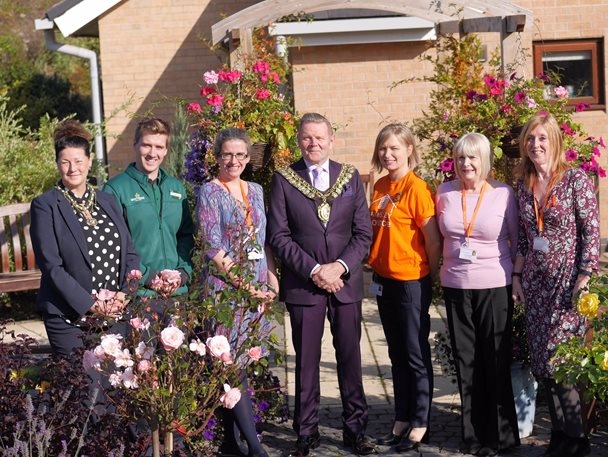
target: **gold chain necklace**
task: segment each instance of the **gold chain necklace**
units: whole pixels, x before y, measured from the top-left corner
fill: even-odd
[[[88,198],[81,203],[78,202],[74,199],[69,191],[59,186],[57,188],[64,196],[68,201],[74,210],[83,216],[88,226],[96,227],[98,223],[97,219],[92,216],[91,211],[94,208],[96,199],[94,189],[87,183],[85,193],[88,192]]]

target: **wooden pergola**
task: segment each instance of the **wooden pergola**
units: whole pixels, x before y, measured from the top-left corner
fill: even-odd
[[[501,34],[501,50],[503,67],[515,62],[517,47],[514,33],[523,31],[526,26],[531,26],[533,19],[532,12],[506,0],[452,0],[444,2],[435,0],[265,0],[230,16],[212,26],[212,40],[214,44],[224,41],[229,44],[231,52],[231,64],[235,65],[240,53],[246,53],[251,50],[252,28],[270,24],[285,16],[334,10],[373,10],[398,15],[418,17],[433,22],[438,33],[467,33],[496,32]]]

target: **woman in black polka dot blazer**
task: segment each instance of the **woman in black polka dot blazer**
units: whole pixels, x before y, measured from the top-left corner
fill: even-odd
[[[56,187],[35,198],[31,205],[31,237],[37,263],[42,273],[41,284],[37,300],[37,306],[42,315],[49,340],[53,350],[58,355],[67,356],[74,348],[83,346],[81,325],[85,316],[92,313],[114,317],[123,313],[120,306],[105,306],[93,297],[102,289],[117,291],[125,290],[127,286],[126,278],[131,269],[139,269],[139,258],[134,249],[130,235],[114,196],[94,189],[86,180],[92,164],[90,152],[90,135],[77,121],[65,121],[55,130],[55,151],[58,170],[61,178]]]

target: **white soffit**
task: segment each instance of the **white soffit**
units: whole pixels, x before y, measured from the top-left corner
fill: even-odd
[[[275,35],[289,36],[295,38],[294,46],[314,46],[371,43],[399,42],[410,41],[423,41],[436,39],[434,23],[430,21],[414,17],[380,17],[374,18],[345,19],[275,23],[270,26],[270,34]]]
[[[69,36],[100,16],[114,6],[123,0],[83,0],[66,11],[61,16],[54,18],[54,22],[64,37]]]

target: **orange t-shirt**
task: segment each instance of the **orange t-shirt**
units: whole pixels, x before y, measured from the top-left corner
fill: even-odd
[[[373,239],[368,262],[376,273],[383,277],[398,280],[415,280],[427,276],[430,272],[424,244],[424,238],[421,228],[424,221],[435,215],[435,203],[431,188],[422,180],[411,171],[399,181],[393,182],[386,176],[378,180],[374,187],[374,192],[370,208],[370,215],[373,228]]]

